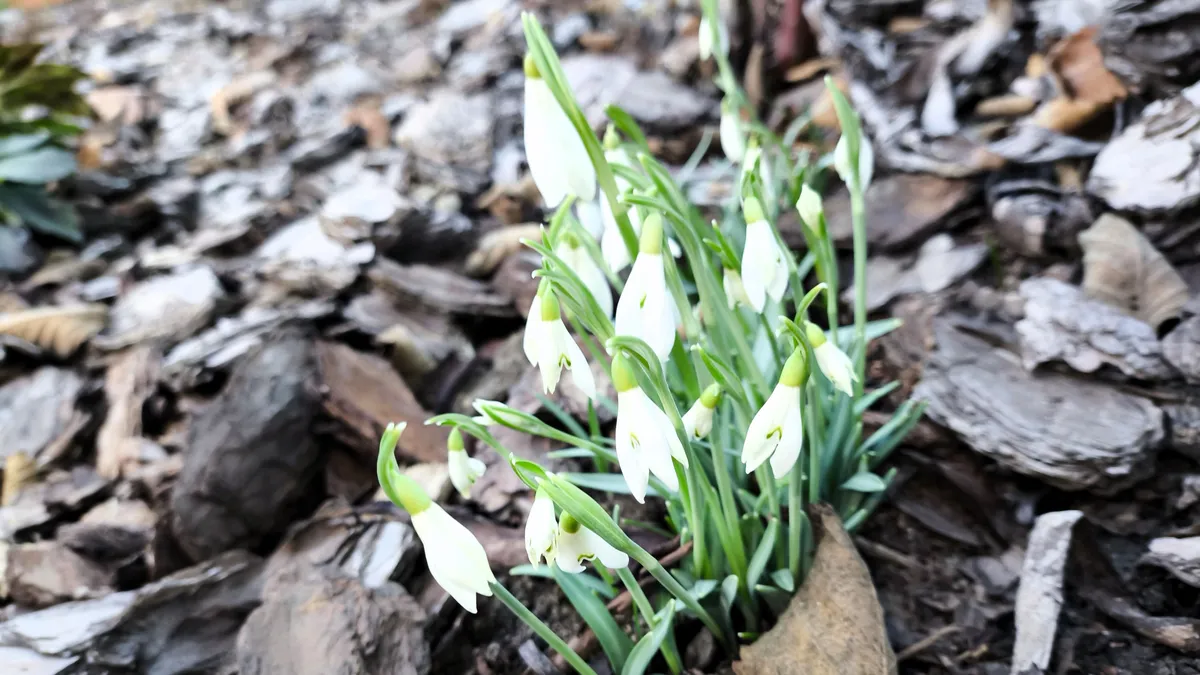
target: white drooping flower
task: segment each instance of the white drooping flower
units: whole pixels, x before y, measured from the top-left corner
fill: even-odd
[[[714,383],[709,386],[696,401],[682,418],[683,425],[689,438],[694,440],[707,437],[712,430],[714,412],[719,400],[721,392],[720,386]]]
[[[553,501],[547,496],[543,490],[539,489],[529,513],[525,529],[525,547],[531,564],[537,567],[544,558],[548,564],[553,564],[556,556],[557,548],[558,524],[555,514]]]
[[[746,151],[746,140],[739,110],[731,99],[727,98],[722,101],[719,128],[719,136],[722,149],[727,158],[736,163],[741,163]]]
[[[492,591],[488,584],[495,582],[495,578],[482,545],[470,531],[435,503],[430,502],[424,510],[416,513],[410,512],[411,522],[424,548],[427,565],[434,580],[469,613],[476,613],[476,595],[491,596]]]
[[[677,491],[679,487],[672,460],[676,458],[686,469],[688,460],[674,427],[664,412],[654,404],[638,385],[630,363],[626,357],[618,353],[612,361],[612,378],[617,394],[617,421],[615,441],[618,462],[631,494],[640,503],[644,503],[650,474],[657,476],[670,491]]]
[[[490,584],[496,581],[483,547],[470,531],[433,502],[417,482],[401,472],[395,458],[395,448],[405,425],[389,424],[381,440],[377,464],[377,475],[385,493],[391,501],[409,513],[412,526],[422,543],[428,568],[435,581],[468,612],[476,613],[477,595],[489,596],[493,594]]]
[[[545,286],[535,297],[530,308],[523,340],[524,352],[530,363],[539,369],[545,393],[550,394],[556,390],[563,366],[568,369],[576,386],[590,399],[596,398],[595,380],[590,367],[578,346],[562,322],[560,306],[553,290]]]
[[[539,73],[531,55],[526,55],[524,63],[525,74],[524,105],[524,137],[526,157],[531,175],[548,208],[554,208],[570,194],[584,201],[590,201],[596,197],[596,174],[581,137]]]
[[[638,255],[617,304],[615,322],[615,334],[636,337],[645,341],[662,361],[667,359],[676,339],[676,326],[680,318],[679,311],[667,287],[662,252],[663,229],[661,216],[655,213],[646,218],[641,235]]]
[[[601,241],[602,256],[611,271],[618,272],[630,264],[631,259],[613,212],[604,194],[599,198],[603,230]],[[628,156],[618,145],[619,141],[615,131],[610,128],[605,140],[608,147],[605,152],[606,161],[612,166],[630,166]],[[635,235],[639,235],[641,228],[641,219],[637,207],[631,206],[627,209],[626,214]],[[627,179],[616,172],[614,178],[618,193],[623,194],[632,187]]]
[[[564,512],[559,527],[557,538],[557,549],[555,557],[558,567],[565,572],[575,574],[584,571],[583,561],[598,560],[607,568],[624,568],[628,566],[630,556],[618,550],[596,534],[578,522],[569,514]]]
[[[776,387],[752,420],[747,430],[742,453],[742,459],[747,473],[751,473],[766,461],[770,461],[773,475],[779,479],[787,475],[799,457],[803,444],[803,420],[800,404],[801,388],[807,375],[807,368],[803,348],[798,348],[787,361]]]
[[[758,312],[762,312],[767,295],[777,302],[781,300],[787,288],[789,274],[784,252],[779,244],[771,224],[766,220],[757,199],[750,197],[744,201],[743,209],[747,227],[742,262],[741,277],[750,306]]]
[[[612,293],[605,273],[596,263],[587,250],[580,243],[573,233],[567,233],[556,246],[554,251],[580,279],[596,301],[606,317],[612,318],[613,312],[613,302]]]
[[[797,212],[804,223],[820,236],[823,232],[823,206],[821,197],[810,185],[804,184],[796,204]]]
[[[707,60],[713,55],[714,33],[713,27],[706,16],[701,18],[698,30],[698,47],[701,60]],[[720,53],[724,54],[728,52],[729,40],[728,33],[722,23],[718,22],[716,29],[716,43],[719,47]]]
[[[448,450],[447,463],[450,480],[457,491],[464,499],[469,498],[472,486],[486,470],[485,464],[479,459],[470,457],[465,450],[461,433],[456,427],[451,431],[447,445]]]
[[[813,348],[813,353],[818,366],[822,373],[828,378],[835,388],[853,397],[853,382],[858,380],[854,365],[850,358],[831,341],[827,339],[823,331],[813,323],[806,322],[805,327],[806,335]]]
[[[834,157],[834,163],[835,169],[841,179],[848,185],[852,185],[858,180],[862,191],[866,192],[873,177],[874,155],[870,140],[865,134],[860,137],[858,165],[856,170],[852,170],[849,144],[847,136],[843,134],[835,146]]]
[[[743,304],[748,306],[752,305],[751,301],[747,294],[741,275],[736,269],[728,268],[723,268],[723,285],[729,308],[734,309],[739,304]]]

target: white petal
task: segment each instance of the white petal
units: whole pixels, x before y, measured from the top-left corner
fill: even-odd
[[[679,442],[672,426],[664,413],[643,393],[641,408],[645,442],[640,447],[651,473],[662,480],[667,489],[674,492],[678,491],[679,486],[672,459],[675,447]],[[682,455],[682,447],[678,451]]]
[[[847,355],[831,342],[827,341],[813,350],[820,369],[836,388],[849,395],[853,395],[853,387],[852,382],[858,380],[853,364]]]
[[[569,368],[574,384],[590,399],[594,400],[597,396],[594,376],[589,364],[575,341],[572,339],[567,345],[567,355],[569,359]]]
[[[667,360],[677,336],[676,328],[681,318],[673,300],[665,286],[665,279],[659,279],[654,282],[662,284],[649,289],[643,311],[642,339],[650,346],[661,361]]]
[[[537,366],[538,346],[540,339],[538,332],[542,324],[541,319],[540,296],[535,295],[528,311],[526,326],[523,338],[523,349],[527,359],[531,365]]]
[[[555,208],[570,192],[570,185],[560,163],[561,148],[556,146],[558,140],[553,129],[561,124],[559,118],[565,117],[544,80],[535,78],[526,78],[524,90],[524,137],[526,157],[530,172],[547,208]]]
[[[649,292],[649,287],[653,280],[651,266],[654,262],[649,255],[639,255],[633,266],[616,306],[614,330],[616,334],[638,337],[642,337],[644,330],[644,305]]]
[[[699,408],[702,408],[698,401],[682,416],[682,421],[685,431],[689,438],[700,438],[696,434],[697,422],[697,418],[699,414]]]
[[[874,154],[870,139],[864,134],[860,142],[859,165],[859,173],[862,184],[862,190],[864,194],[869,187],[873,177],[874,159]]]
[[[538,346],[538,367],[540,371],[544,393],[553,394],[561,375],[561,364],[563,353],[563,345],[559,331],[566,332],[561,320],[552,321],[543,321],[542,326],[539,330],[543,337],[541,342]]]
[[[649,475],[649,469],[640,450],[640,441],[635,434],[644,433],[637,428],[640,418],[637,408],[638,402],[637,394],[641,394],[641,389],[635,388],[624,392],[618,392],[618,409],[615,442],[618,462],[631,493],[639,503],[644,503]]]
[[[723,152],[732,162],[741,163],[745,153],[745,138],[742,132],[740,121],[737,117],[738,113],[735,109],[721,112],[719,128],[719,135]]]
[[[555,553],[558,524],[555,516],[553,500],[544,496],[536,496],[528,516],[525,531],[525,543],[527,554],[531,563],[535,566],[539,565],[542,558],[546,557],[547,561],[551,563]]]
[[[587,541],[587,545],[601,563],[606,567],[616,569],[628,567],[629,556],[612,546],[597,534],[581,526],[580,534]]]
[[[745,245],[743,252],[741,275],[744,289],[750,305],[757,312],[761,312],[764,306],[768,286],[772,282],[774,269],[770,262],[773,251],[764,235],[771,236],[768,224],[764,221],[757,221],[747,225]]]
[[[780,434],[782,425],[786,417],[788,406],[792,399],[798,400],[799,393],[797,388],[778,384],[751,422],[747,430],[742,453],[742,460],[746,466],[746,472],[750,473],[768,459],[775,451],[781,439]]]
[[[772,456],[770,461],[774,478],[781,479],[789,473],[800,455],[803,445],[803,421],[798,396],[795,403],[790,407],[786,415],[783,426],[783,433],[778,448]]]
[[[783,258],[783,254],[776,245],[775,249],[777,254],[775,270],[771,281],[768,285],[766,291],[769,296],[777,302],[781,301],[788,285],[789,277],[787,266]]]
[[[412,515],[411,522],[423,544],[428,568],[435,581],[469,612],[476,612],[475,594],[490,596],[492,592],[488,584],[495,581],[483,547],[470,531],[448,514],[437,503],[432,503],[422,512]]]
[[[469,498],[471,489],[476,480],[485,471],[485,465],[480,460],[469,457],[465,451],[450,451],[448,455],[448,472],[452,483],[458,493],[464,498]]]
[[[560,530],[558,537],[558,548],[556,556],[556,561],[560,569],[565,572],[574,574],[582,572],[584,568],[581,561],[591,559],[595,553],[590,549],[588,540],[583,534],[589,531],[581,526],[579,530],[573,534]]]
[[[575,205],[576,214],[580,222],[592,238],[598,240],[603,232],[604,222],[598,202],[602,202],[606,201],[605,195],[601,194],[598,200],[586,201],[577,201]]]
[[[579,247],[572,261],[567,261],[572,270],[579,276],[584,285],[597,302],[601,310],[607,318],[612,318],[613,310],[613,303],[612,294],[607,278],[604,273],[591,257],[586,250]]]
[[[601,207],[604,224],[604,228],[601,240],[601,251],[606,264],[614,273],[623,269],[631,263],[628,251],[606,199],[601,199]]]

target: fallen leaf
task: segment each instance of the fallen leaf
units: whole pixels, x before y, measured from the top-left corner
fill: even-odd
[[[1009,94],[982,100],[976,106],[975,113],[980,116],[987,117],[1018,117],[1028,113],[1036,107],[1037,102],[1032,98],[1018,94]]]
[[[117,122],[123,125],[131,125],[140,123],[146,116],[148,108],[144,90],[135,86],[109,86],[96,89],[87,94],[86,100],[100,119],[105,122]]]
[[[47,307],[0,314],[0,334],[17,337],[46,349],[51,350],[60,357],[66,358],[81,345],[99,332],[104,327],[108,307],[98,304],[56,307]]]
[[[259,71],[241,76],[234,79],[219,89],[210,97],[210,108],[213,129],[219,133],[228,136],[234,132],[234,126],[230,110],[239,103],[247,100],[259,91],[273,83],[277,77],[271,71]]]
[[[145,401],[155,390],[161,357],[157,349],[150,346],[137,346],[124,353],[110,365],[106,374],[105,393],[108,403],[108,413],[96,437],[96,469],[101,476],[107,478],[119,478],[137,463],[142,445],[142,411]]]
[[[1141,319],[1156,329],[1165,321],[1176,316],[1188,299],[1188,286],[1168,260],[1129,222],[1113,214],[1104,214],[1098,218],[1093,226],[1077,235],[1084,254],[1084,268],[1083,289],[1087,295],[1123,310]]]
[[[475,250],[469,255],[465,264],[466,274],[477,277],[487,276],[493,273],[506,258],[523,248],[522,239],[541,241],[542,226],[536,223],[501,228],[490,232],[481,238]]]
[[[371,149],[381,149],[389,146],[391,133],[391,127],[387,118],[381,111],[378,103],[366,103],[349,108],[343,117],[346,124],[359,127],[365,132],[367,146]]]
[[[1047,64],[1058,79],[1065,95],[1074,100],[1088,102],[1104,106],[1126,97],[1128,92],[1120,80],[1104,66],[1104,55],[1094,41],[1097,30],[1095,26],[1090,26],[1062,40],[1051,48],[1047,56]]]
[[[0,506],[8,506],[12,504],[23,487],[31,483],[36,473],[36,464],[26,452],[17,452],[5,458],[3,473],[3,481],[0,487]]]
[[[878,675],[897,672],[896,660],[888,640],[881,608],[869,572],[835,512],[829,506],[820,505],[810,508],[810,516],[820,540],[811,570],[775,627],[765,633],[753,644],[742,649],[741,659],[733,664],[735,675],[774,675],[803,672],[807,675]]]

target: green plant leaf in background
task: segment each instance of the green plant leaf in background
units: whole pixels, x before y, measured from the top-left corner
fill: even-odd
[[[602,601],[581,581],[574,575],[563,572],[555,566],[553,570],[554,577],[571,603],[594,633],[614,669],[622,670],[633,647],[633,643],[620,627]]]
[[[0,180],[28,184],[45,184],[63,179],[75,172],[76,164],[73,154],[66,150],[51,146],[44,146],[24,153],[0,156]]]
[[[11,224],[24,225],[40,232],[76,243],[82,242],[82,234],[75,211],[67,205],[50,197],[43,186],[29,185],[13,183],[0,183],[0,210]]]

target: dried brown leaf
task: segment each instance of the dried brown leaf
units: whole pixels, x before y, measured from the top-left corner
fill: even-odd
[[[882,611],[869,572],[835,512],[827,505],[812,507],[811,517],[819,535],[823,532],[811,570],[776,626],[761,636],[758,641],[742,650],[741,659],[733,664],[735,675],[778,675],[800,672],[810,675],[882,675],[897,672],[897,664],[886,634]]]
[[[1079,233],[1079,241],[1084,253],[1084,268],[1083,289],[1087,295],[1129,312],[1157,329],[1164,321],[1176,316],[1188,299],[1188,287],[1177,271],[1131,223],[1113,214],[1103,214],[1089,229]]]
[[[136,86],[109,86],[96,89],[86,95],[87,102],[96,113],[99,119],[105,122],[115,122],[125,125],[131,125],[139,123],[146,117],[148,110],[148,104],[144,90]]]
[[[494,272],[507,257],[523,248],[522,239],[541,241],[541,232],[542,228],[540,224],[524,224],[494,230],[481,238],[476,248],[469,256],[465,264],[465,270],[467,274],[478,277],[487,276]]]
[[[97,472],[104,478],[119,478],[137,463],[142,443],[142,409],[145,402],[155,389],[161,358],[156,348],[149,346],[137,346],[124,353],[110,365],[106,375],[105,392],[108,403],[108,413],[96,437],[97,457],[96,464]]]
[[[1103,105],[1086,100],[1069,98],[1061,96],[1048,101],[1040,106],[1033,117],[1034,124],[1043,128],[1063,133],[1069,133],[1078,129],[1088,122],[1104,109]]]
[[[365,132],[367,146],[371,149],[379,149],[389,147],[391,132],[391,127],[387,118],[381,111],[378,103],[365,103],[349,108],[343,118],[346,124],[359,127]]]
[[[1017,117],[1028,113],[1033,110],[1036,105],[1036,101],[1029,97],[1017,94],[1010,94],[990,98],[979,102],[976,107],[975,112],[978,116],[989,117]]]
[[[212,120],[212,126],[215,131],[227,136],[235,132],[231,111],[233,107],[242,102],[248,100],[258,92],[273,83],[277,77],[270,71],[258,71],[237,77],[216,91],[210,98],[210,109]]]
[[[5,458],[3,473],[3,482],[0,486],[0,506],[7,506],[13,503],[21,489],[32,482],[36,474],[36,464],[32,458],[24,452],[16,452]]]
[[[1127,90],[1120,80],[1105,67],[1103,54],[1095,42],[1096,26],[1090,26],[1064,39],[1052,47],[1047,55],[1048,66],[1056,76],[1066,95],[1070,98],[1103,106],[1108,105],[1127,96]]]
[[[0,334],[14,336],[54,352],[61,357],[66,357],[101,330],[104,326],[107,315],[107,307],[99,304],[81,305],[29,309],[0,315]]]

